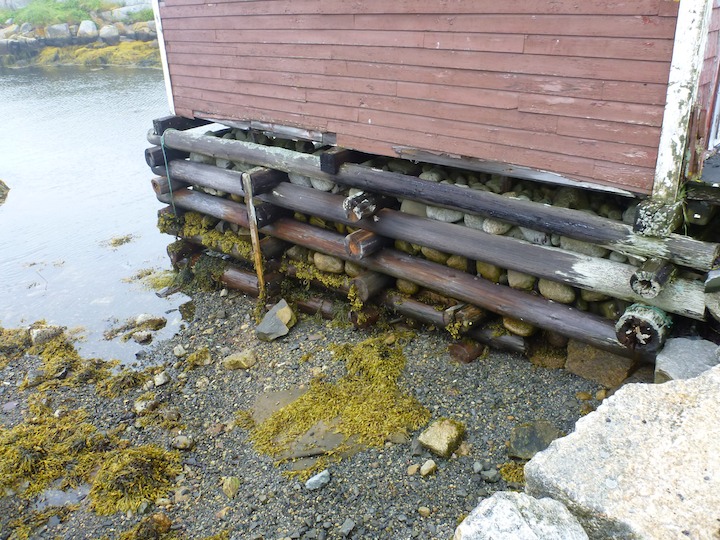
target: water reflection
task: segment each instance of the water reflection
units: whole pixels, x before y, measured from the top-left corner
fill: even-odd
[[[121,321],[145,313],[168,316],[169,327],[158,336],[164,339],[177,329],[181,318],[177,306],[187,298],[176,295],[163,300],[137,282],[124,281],[146,268],[170,268],[164,249],[171,239],[159,233],[155,226],[156,212],[162,205],[155,200],[149,182],[152,175],[144,162],[143,151],[148,145],[145,138],[153,118],[168,114],[161,71],[119,68],[95,70],[69,68],[0,70],[0,177],[11,189],[6,203],[0,207],[0,324],[9,328],[42,319],[70,327],[84,327],[87,341],[79,345],[84,355],[131,361],[140,347],[136,343],[104,342],[101,334],[117,320]],[[131,242],[113,247],[111,239],[131,235]]]

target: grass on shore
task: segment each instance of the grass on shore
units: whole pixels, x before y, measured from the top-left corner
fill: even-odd
[[[44,26],[61,23],[76,24],[86,19],[92,19],[92,13],[109,10],[118,6],[104,0],[68,0],[61,2],[54,0],[35,0],[26,6],[16,10],[4,9],[0,10],[0,21],[4,22],[11,17],[16,24],[30,23],[35,26]]]

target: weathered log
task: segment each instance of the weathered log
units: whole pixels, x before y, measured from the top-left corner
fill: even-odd
[[[370,306],[365,306],[359,311],[352,310],[349,314],[349,320],[355,329],[365,329],[374,326],[380,318],[380,311],[375,306],[369,305]]]
[[[520,291],[492,283],[481,278],[386,248],[371,256],[364,259],[359,263],[367,268],[399,278],[409,279],[427,288],[502,315],[521,319],[532,325],[570,336],[602,349],[626,356],[633,356],[634,352],[623,347],[617,340],[612,322],[600,317]],[[262,229],[263,233],[325,253],[347,260],[342,235],[288,219],[282,219]]]
[[[332,174],[336,174],[342,164],[349,163],[357,163],[368,160],[371,156],[367,154],[353,150],[346,149],[338,147],[335,147],[324,151],[320,155],[320,168],[323,173]]]
[[[360,192],[344,199],[342,205],[346,218],[351,222],[355,222],[373,215],[381,208],[383,208],[397,205],[397,200],[393,198],[373,194],[364,192]]]
[[[257,276],[253,273],[232,265],[227,267],[218,280],[228,287],[239,290],[254,297],[259,297],[261,292]],[[264,285],[268,295],[272,296],[279,294],[282,277],[276,274],[266,274]]]
[[[193,236],[185,236],[177,234],[184,240],[198,246],[231,256],[239,261],[243,261],[253,263],[252,255],[245,250],[234,245],[229,249],[220,242],[212,242],[210,238],[197,235]],[[282,255],[288,244],[275,238],[268,237],[262,239],[260,243],[263,256],[266,259],[271,259]]]
[[[346,252],[351,259],[359,260],[369,255],[390,244],[390,240],[386,238],[369,231],[361,229],[347,235],[344,240]]]
[[[389,291],[383,295],[382,302],[391,309],[400,314],[440,328],[445,328],[453,322],[453,313],[446,310],[439,311],[433,307],[413,299],[406,298],[394,291]],[[489,328],[472,328],[464,336],[480,342],[495,348],[512,351],[521,354],[527,354],[529,347],[523,337],[504,333],[498,334],[496,330]]]
[[[314,315],[318,313],[325,319],[331,320],[335,318],[337,314],[340,310],[336,304],[329,300],[318,297],[299,299],[295,303],[298,310],[303,313]]]
[[[707,202],[715,206],[720,205],[720,186],[692,181],[685,184],[686,190],[686,198],[690,200],[702,201]]]
[[[673,321],[663,312],[656,308],[639,304],[632,304],[623,314],[616,323],[616,333],[618,341],[624,345],[630,350],[640,351],[644,353],[655,354],[661,349],[669,333]]]
[[[211,121],[198,118],[193,118],[193,119],[172,115],[174,116],[165,116],[153,120],[153,132],[157,135],[162,135],[166,130],[171,129],[181,130],[182,131],[193,128],[198,127],[212,123]]]
[[[486,311],[476,306],[469,304],[462,304],[453,309],[454,317],[454,321],[460,324],[460,331],[464,333],[472,327],[482,321],[486,318]]]
[[[172,161],[169,165],[169,177],[174,181],[180,180],[192,184],[214,189],[242,197],[244,197],[244,192],[242,182],[242,177],[243,173],[239,171],[219,168],[211,165],[186,161]]]
[[[262,167],[258,167],[242,174],[244,179],[246,176],[252,187],[252,191],[254,195],[265,193],[271,190],[280,183],[288,180],[287,174],[279,171]],[[246,187],[244,183],[242,187]]]
[[[657,297],[666,285],[676,274],[677,268],[667,261],[660,259],[649,259],[631,276],[630,283],[632,289],[635,293],[644,298],[649,299]]]
[[[150,180],[152,188],[156,195],[163,195],[183,188],[188,187],[188,183],[173,179],[171,180],[164,176],[157,176]]]
[[[350,280],[350,286],[355,288],[357,296],[362,302],[366,302],[378,294],[390,285],[394,280],[389,276],[376,272],[366,271]]]
[[[445,328],[453,323],[453,313],[446,310],[439,310],[435,307],[410,298],[407,298],[396,292],[392,291],[388,291],[382,295],[381,302],[394,311],[399,314],[439,328]]]
[[[505,197],[489,192],[463,189],[450,185],[437,184],[410,176],[349,164],[341,165],[337,175],[324,174],[320,168],[320,157],[252,143],[169,130],[165,133],[165,144],[176,149],[194,151],[221,158],[247,162],[275,169],[328,180],[349,186],[394,197],[407,198],[439,206],[445,206],[483,215],[532,229],[566,236],[601,245],[609,249],[634,255],[667,258],[680,265],[707,271],[712,268],[720,252],[720,245],[698,241],[686,236],[673,234],[665,238],[649,238],[634,234],[631,225],[574,210],[549,206],[539,203]]]
[[[158,200],[167,204],[173,204],[177,207],[201,213],[239,225],[245,228],[250,228],[246,205],[185,188],[181,188],[171,196],[169,193],[157,196]],[[262,227],[287,214],[283,208],[272,205],[261,205],[255,208],[258,226]]]
[[[183,160],[188,157],[189,153],[169,148],[165,148],[164,154],[162,146],[156,146],[145,149],[145,159],[148,166],[152,168],[157,167],[165,167],[166,164],[174,160]]]
[[[436,221],[388,209],[381,209],[374,218],[363,220],[356,225],[385,237],[398,239],[518,271],[630,301],[648,303],[667,311],[701,320],[705,318],[704,284],[698,280],[676,279],[669,282],[655,298],[647,299],[636,294],[631,287],[630,280],[636,270],[634,266],[550,247],[531,244],[509,237],[489,234],[464,226]],[[345,218],[340,206],[343,197],[284,182],[262,198],[295,211],[302,211],[334,221],[350,224]]]
[[[180,267],[180,261],[186,259],[192,255],[198,253],[203,247],[199,246],[191,241],[185,239],[181,239],[171,243],[167,246],[166,251],[173,269],[177,271]]]
[[[490,328],[484,327],[482,328],[474,328],[468,331],[464,336],[471,338],[479,342],[484,343],[494,348],[510,351],[523,355],[527,355],[529,351],[529,345],[525,338],[517,335],[507,333],[498,335],[496,330]]]

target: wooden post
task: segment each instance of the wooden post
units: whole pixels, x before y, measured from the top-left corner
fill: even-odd
[[[393,198],[367,193],[362,191],[354,195],[348,197],[343,201],[342,205],[346,218],[351,222],[356,222],[364,218],[374,215],[376,211],[382,208],[396,205],[397,201]]]
[[[355,288],[358,297],[362,302],[366,302],[373,297],[389,286],[394,280],[388,276],[377,272],[366,271],[350,280],[350,286]]]
[[[166,158],[168,163],[174,160],[183,160],[189,156],[188,152],[187,152],[166,148],[164,154],[161,146],[156,146],[145,149],[145,159],[148,166],[152,168],[155,167],[162,167],[166,166]]]
[[[276,186],[281,182],[288,180],[287,174],[277,170],[269,169],[262,166],[243,173],[249,177],[251,183],[254,195],[257,195],[271,191]]]
[[[369,231],[361,229],[347,235],[344,240],[346,252],[351,259],[355,260],[359,260],[369,255],[390,244],[390,240],[386,238]]]
[[[656,298],[665,286],[675,275],[677,270],[676,267],[667,261],[660,259],[650,259],[643,264],[631,277],[630,282],[631,287],[635,293],[644,298],[649,299]]]
[[[705,51],[713,4],[712,0],[680,0],[673,51],[658,153],[652,197],[654,202],[670,205],[677,203],[682,175],[682,168],[686,149],[691,112],[696,100]]]
[[[668,315],[656,308],[639,304],[632,304],[623,314],[616,323],[616,333],[618,341],[624,345],[630,350],[654,355],[661,349],[669,333],[672,321]]]
[[[303,313],[314,315],[319,312],[323,318],[331,320],[334,319],[339,310],[334,303],[329,300],[318,297],[311,297],[298,300],[295,303],[298,310]]]
[[[172,197],[168,194],[157,196],[158,200],[167,204],[173,204],[177,207],[201,213],[239,225],[245,228],[249,228],[249,224],[246,207],[241,204],[184,188],[174,192]]]
[[[266,295],[264,273],[264,264],[260,244],[260,240],[255,206],[253,198],[253,183],[251,174],[244,173],[242,176],[243,187],[245,194],[245,202],[248,213],[249,228],[251,235],[251,241],[253,249],[254,266],[257,275],[259,291],[259,298],[264,299]]]
[[[432,325],[441,328],[445,328],[453,322],[452,313],[445,310],[439,310],[432,306],[411,298],[407,298],[394,291],[388,291],[382,295],[381,302],[388,307],[397,313],[410,318],[418,320],[426,324]]]
[[[367,154],[353,150],[346,149],[338,147],[335,147],[320,153],[320,169],[323,173],[332,174],[336,174],[340,166],[345,163],[357,163],[365,161],[371,157]]]

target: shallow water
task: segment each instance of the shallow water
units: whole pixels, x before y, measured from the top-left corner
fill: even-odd
[[[85,340],[78,344],[83,355],[131,362],[142,347],[132,342],[105,341],[101,335],[115,323],[145,313],[166,316],[170,324],[155,339],[170,337],[182,320],[176,307],[187,298],[177,294],[162,300],[140,283],[124,281],[146,268],[170,269],[164,247],[173,240],[156,229],[156,212],[162,205],[156,200],[150,186],[151,172],[144,160],[147,132],[154,118],[169,114],[161,71],[130,68],[89,69],[64,67],[41,69],[0,70],[0,177],[11,189],[6,203],[0,206],[0,326],[15,327],[41,319],[70,328],[82,327]],[[131,242],[114,248],[107,244],[114,238],[132,235]]]

